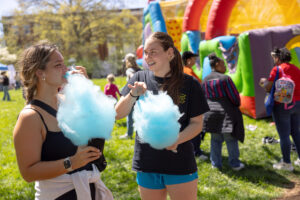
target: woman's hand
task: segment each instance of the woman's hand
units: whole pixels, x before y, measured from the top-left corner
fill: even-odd
[[[131,90],[131,94],[134,96],[139,96],[145,93],[147,89],[147,87],[145,83],[143,82],[137,82],[137,81],[133,84],[135,85],[128,84],[128,86]]]
[[[269,81],[265,78],[261,78],[259,82],[259,85],[263,88],[264,88],[266,92],[270,92],[273,84],[273,81]]]
[[[168,150],[170,150],[174,152],[177,152],[178,143],[176,141],[174,144],[168,147],[165,148]]]
[[[96,148],[91,146],[81,146],[77,148],[77,151],[75,155],[70,158],[72,165],[72,170],[77,169],[84,166],[89,163],[99,158],[102,154],[99,149]]]
[[[259,82],[259,85],[264,88],[264,84],[266,83],[267,79],[265,78],[261,78]]]
[[[76,66],[75,69],[77,70],[74,70],[70,73],[73,74],[81,74],[85,76],[87,78],[88,78],[86,70],[86,68],[82,66]]]

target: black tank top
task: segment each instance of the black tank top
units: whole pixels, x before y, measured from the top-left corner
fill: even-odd
[[[41,161],[52,161],[66,158],[75,154],[77,150],[77,146],[74,145],[69,139],[65,137],[62,131],[58,132],[49,131],[49,130],[41,113],[33,108],[27,108],[36,111],[39,115],[45,127],[46,131],[46,138],[42,146]],[[44,110],[56,118],[57,111],[55,109],[41,101],[35,99],[30,102],[31,105],[37,106]],[[75,189],[69,191],[54,200],[77,200],[77,195]],[[81,168],[72,171],[67,174],[71,174],[83,170],[92,170],[92,164],[88,163],[87,165]],[[92,200],[95,200],[95,186],[93,183],[89,183],[91,195]]]
[[[41,160],[42,161],[52,161],[66,158],[75,154],[77,150],[77,146],[74,145],[69,139],[65,137],[62,131],[58,132],[49,131],[49,130],[41,113],[35,109],[33,108],[28,108],[34,110],[35,110],[39,115],[45,127],[46,131],[46,136],[45,140],[42,145]],[[47,112],[51,115],[55,117],[57,112],[55,109],[41,101],[35,99],[30,102],[31,105],[34,105],[39,107]],[[69,174],[75,173],[75,172],[83,170],[92,170],[92,166],[91,163],[90,163],[85,166],[68,173]]]

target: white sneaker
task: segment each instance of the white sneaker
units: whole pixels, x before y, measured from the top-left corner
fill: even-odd
[[[121,139],[132,139],[132,136],[129,136],[126,134],[123,135],[118,138]]]
[[[208,159],[208,157],[207,156],[202,154],[203,155],[198,156],[197,158],[200,160],[204,161]]]
[[[274,164],[273,163],[273,168],[278,170],[293,171],[294,169],[294,168],[291,163],[286,163],[282,161],[281,162]]]
[[[300,166],[300,159],[299,158],[295,161],[294,162],[294,163],[296,166]]]
[[[245,167],[246,166],[242,163],[239,164],[241,165],[237,167],[233,167],[231,168],[235,171],[239,171]]]

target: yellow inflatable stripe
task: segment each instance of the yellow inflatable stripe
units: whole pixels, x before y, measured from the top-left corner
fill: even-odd
[[[297,36],[292,38],[285,46],[286,48],[290,50],[291,49],[295,48],[296,47],[300,47],[300,35]]]

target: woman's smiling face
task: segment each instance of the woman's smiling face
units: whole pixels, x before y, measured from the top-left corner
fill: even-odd
[[[159,40],[158,40],[154,38],[150,38],[146,40],[144,50],[145,60],[148,65],[150,70],[154,72],[156,75],[156,73],[160,74],[160,72],[166,72],[170,71],[170,58],[173,56],[170,54],[174,53],[169,51],[172,49],[169,49],[165,51],[162,46]]]

